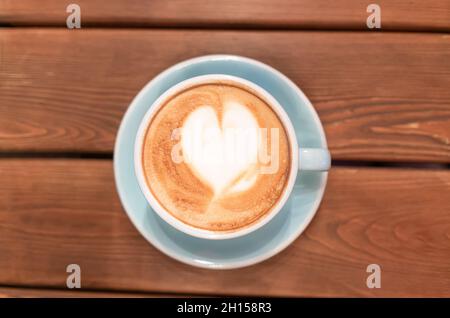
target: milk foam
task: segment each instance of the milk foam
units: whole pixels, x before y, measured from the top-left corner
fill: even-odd
[[[213,189],[216,195],[226,192],[238,192],[251,188],[257,179],[257,170],[255,166],[258,161],[258,151],[259,147],[258,136],[259,125],[256,118],[248,108],[236,101],[225,101],[220,115],[212,105],[202,105],[188,115],[181,129],[181,142],[184,159],[199,178]]]
[[[199,228],[214,231],[232,231],[249,225],[266,215],[277,204],[285,189],[290,171],[290,155],[289,142],[282,123],[276,114],[267,103],[252,92],[231,82],[199,85],[181,92],[168,99],[151,121],[144,139],[142,162],[147,185],[155,198],[169,213],[184,223]],[[267,138],[262,137],[265,133]]]

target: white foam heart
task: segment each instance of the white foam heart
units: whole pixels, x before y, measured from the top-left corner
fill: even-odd
[[[256,180],[257,174],[255,167],[258,157],[258,122],[254,116],[247,107],[236,102],[228,102],[223,105],[222,119],[220,123],[215,108],[209,105],[204,105],[197,108],[187,117],[181,129],[181,143],[184,160],[199,178],[211,186],[216,194],[221,193],[226,187],[228,191],[243,191],[251,187]]]

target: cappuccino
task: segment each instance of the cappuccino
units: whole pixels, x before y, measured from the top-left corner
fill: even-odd
[[[147,126],[142,147],[142,166],[145,180],[150,191],[163,208],[178,220],[193,227],[210,231],[227,232],[234,231],[252,225],[270,212],[285,191],[291,168],[291,152],[287,133],[281,121],[270,105],[259,95],[247,87],[232,81],[223,81],[203,84],[188,88],[167,98]]]

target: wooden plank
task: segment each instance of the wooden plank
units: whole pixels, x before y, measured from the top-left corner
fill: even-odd
[[[450,171],[390,168],[333,168],[330,173],[329,182],[322,205],[313,221],[302,236],[279,255],[258,265],[236,270],[216,271],[195,268],[182,264],[163,255],[145,241],[134,228],[123,211],[115,192],[111,162],[106,160],[16,159],[1,159],[0,165],[0,283],[5,285],[65,288],[67,264],[76,263],[82,267],[82,287],[89,289],[107,289],[164,293],[299,296],[450,296],[450,236],[450,202],[447,197],[450,190]],[[368,289],[366,285],[366,267],[374,262],[382,267],[382,289]]]
[[[450,36],[442,34],[326,32],[199,31],[159,30],[91,30],[71,31],[59,29],[12,29],[0,31],[0,42],[2,46],[0,81],[0,151],[34,152],[112,152],[117,129],[123,114],[131,100],[146,83],[162,70],[184,59],[211,53],[232,53],[256,58],[277,68],[296,82],[312,100],[324,124],[333,159],[450,162]]]
[[[325,0],[280,0],[276,1],[264,0],[241,1],[237,0],[215,1],[189,0],[136,0],[132,1],[120,0],[111,0],[106,3],[101,0],[79,0],[75,2],[81,7],[82,26],[156,26],[244,28],[301,28],[324,29],[356,29],[367,30],[366,20],[369,15],[366,8],[371,2],[359,0],[336,1],[331,3]],[[407,30],[446,31],[450,30],[450,2],[435,0],[426,1],[412,0],[380,0],[376,2],[381,8],[382,30]],[[56,0],[20,1],[0,0],[0,23],[14,26],[39,25],[65,26],[67,16],[66,7],[70,2]]]
[[[110,292],[108,291],[93,291],[73,290],[65,289],[67,290],[27,288],[9,287],[4,287],[0,286],[0,298],[131,298],[154,297],[174,297],[171,295],[149,294],[141,293]]]

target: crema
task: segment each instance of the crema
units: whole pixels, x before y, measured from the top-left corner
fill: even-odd
[[[147,185],[153,195],[164,208],[177,219],[191,226],[212,231],[234,231],[250,225],[267,215],[276,204],[285,190],[290,171],[291,154],[288,137],[281,121],[268,103],[255,92],[232,81],[226,81],[218,83],[204,84],[191,87],[168,98],[152,119],[146,130],[142,150],[142,165]]]

